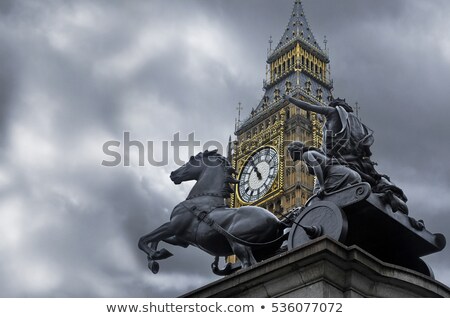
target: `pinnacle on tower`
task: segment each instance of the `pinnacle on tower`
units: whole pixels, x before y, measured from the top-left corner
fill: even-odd
[[[305,15],[302,4],[301,0],[295,0],[293,10],[289,22],[283,35],[275,50],[276,51],[287,45],[294,40],[298,39],[308,45],[315,47],[317,50],[322,51],[315,38],[312,32]]]

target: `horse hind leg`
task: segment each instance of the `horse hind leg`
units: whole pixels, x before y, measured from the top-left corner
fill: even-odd
[[[153,241],[150,246],[150,250],[152,251],[151,258],[154,260],[162,260],[170,257],[174,255],[164,248],[160,250],[156,249],[158,248],[159,241]],[[163,240],[163,241],[174,246],[180,246],[184,248],[188,248],[189,244],[180,240],[175,236],[171,236]]]
[[[154,231],[140,238],[138,246],[141,250],[147,254],[148,262],[148,267],[154,274],[158,273],[159,269],[159,264],[154,260],[159,260],[167,258],[173,255],[165,249],[158,251],[157,248],[159,242],[175,235],[170,229],[170,223],[166,223]],[[151,247],[147,246],[151,242]]]
[[[161,241],[152,241],[150,245],[150,251],[151,251],[150,255],[153,260],[162,260],[170,257],[174,255],[164,248],[163,248],[160,250],[158,250],[158,246],[160,242]],[[168,239],[162,239],[162,241],[166,242],[173,245],[178,245],[176,244],[171,244],[172,240]],[[169,237],[172,238],[174,237]]]
[[[160,241],[170,237],[174,234],[170,232],[169,227],[169,223],[166,223],[158,228],[152,232],[140,238],[138,244],[139,249],[140,249],[145,253],[150,256],[151,255],[156,257],[157,248],[158,244]],[[151,243],[151,247],[147,246]]]
[[[159,263],[155,261],[157,260],[162,260],[170,257],[174,255],[165,249],[157,250],[158,245],[160,241],[156,241],[151,243],[150,251],[155,251],[150,255],[148,255],[148,268],[156,275],[159,271]],[[163,239],[163,241],[172,245],[179,246],[184,247],[182,248],[186,248],[190,245],[188,243],[181,241],[175,236],[172,236],[166,239]]]
[[[251,266],[257,263],[256,259],[254,257],[252,250],[249,246],[247,246],[234,242],[230,242],[231,247],[234,253],[241,262],[242,266],[242,268],[246,268]]]

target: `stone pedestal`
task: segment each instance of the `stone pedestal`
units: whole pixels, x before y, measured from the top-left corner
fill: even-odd
[[[232,297],[261,298],[347,298],[370,297],[392,297],[396,298],[413,297],[450,297],[450,289],[443,284],[420,273],[401,267],[385,263],[379,260],[356,246],[347,247],[324,236],[308,244],[277,256],[260,263],[251,268],[240,271],[182,296],[194,298],[205,298],[209,297],[222,298]]]

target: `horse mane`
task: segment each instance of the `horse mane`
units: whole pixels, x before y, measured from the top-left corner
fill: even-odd
[[[230,198],[230,195],[235,192],[232,186],[240,182],[232,176],[237,173],[227,158],[217,152],[217,149],[210,151],[206,150],[203,153],[203,158],[212,159],[218,160],[223,168],[225,174],[224,181],[224,185],[222,191],[222,195],[226,198]]]

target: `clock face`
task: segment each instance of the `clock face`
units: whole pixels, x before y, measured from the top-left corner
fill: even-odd
[[[278,172],[278,165],[279,161],[277,152],[272,148],[268,147],[260,150],[251,156],[243,168],[239,180],[239,186],[238,186],[240,198],[245,202],[249,203],[257,201],[263,197],[270,189],[274,182]]]

